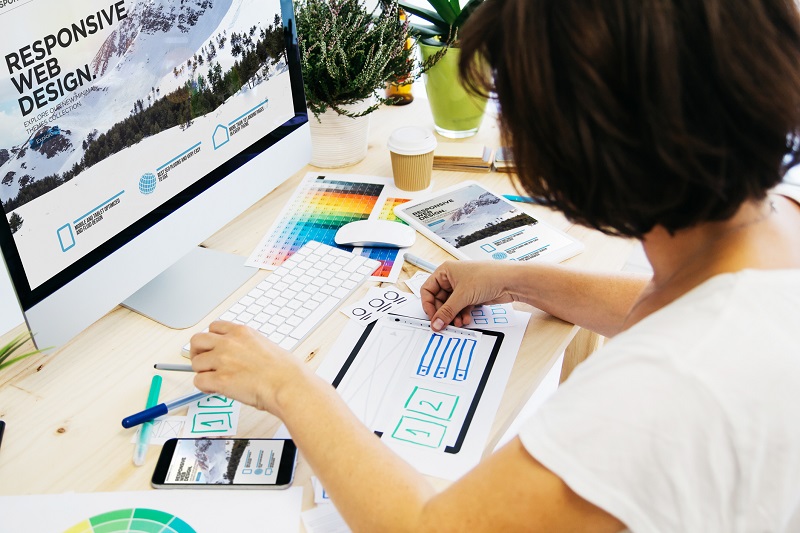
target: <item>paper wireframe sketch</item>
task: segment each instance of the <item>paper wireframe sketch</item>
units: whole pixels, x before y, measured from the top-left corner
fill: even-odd
[[[433,333],[428,321],[392,315],[382,318],[366,328],[351,320],[317,372],[322,377],[331,382],[354,413],[390,447],[421,472],[448,479],[456,479],[479,462],[530,314],[517,312],[515,325],[502,331],[468,329],[448,327],[443,333]]]

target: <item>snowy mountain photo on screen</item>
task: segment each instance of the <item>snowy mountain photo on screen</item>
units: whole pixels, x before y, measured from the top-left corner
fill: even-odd
[[[74,180],[98,163],[164,132],[187,133],[196,127],[197,118],[209,116],[233,99],[281,75],[288,79],[279,0],[108,0],[104,2],[49,2],[54,13],[31,21],[14,31],[7,22],[13,13],[0,13],[4,36],[2,55],[7,58],[0,76],[0,199],[15,232],[22,221],[11,214],[26,204]],[[47,55],[48,35],[58,40]],[[96,28],[104,20],[102,31]],[[13,43],[7,37],[13,31]]]
[[[426,222],[429,228],[452,245],[459,248],[490,236],[497,235],[514,228],[537,224],[536,220],[493,194],[473,185],[456,191],[442,209],[439,217]],[[428,203],[435,206],[442,203],[439,197]]]

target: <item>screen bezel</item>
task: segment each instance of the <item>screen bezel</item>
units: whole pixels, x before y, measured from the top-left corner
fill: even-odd
[[[35,288],[31,288],[6,215],[0,216],[0,249],[22,310],[27,311],[107,258],[240,168],[308,122],[308,116],[300,64],[300,55],[295,24],[294,12],[287,14],[283,12],[287,5],[294,7],[292,3],[281,1],[281,11],[294,110],[294,116],[253,143],[179,193],[144,215],[137,221]]]
[[[151,483],[154,487],[163,488],[219,488],[223,489],[240,488],[260,488],[264,489],[275,488],[285,488],[292,484],[294,474],[298,449],[292,439],[242,438],[217,437],[216,440],[243,441],[278,441],[283,443],[283,448],[275,484],[218,484],[196,483],[166,483],[166,477],[176,448],[179,441],[196,441],[202,439],[192,438],[169,439],[164,444],[153,474]]]

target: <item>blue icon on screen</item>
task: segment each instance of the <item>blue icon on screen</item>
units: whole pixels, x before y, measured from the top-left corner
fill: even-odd
[[[154,192],[156,187],[157,181],[156,176],[152,173],[146,173],[139,179],[139,189],[142,194],[148,195]]]
[[[507,258],[509,256],[504,252],[498,252],[492,255],[492,257],[493,259],[498,260],[502,260]]]

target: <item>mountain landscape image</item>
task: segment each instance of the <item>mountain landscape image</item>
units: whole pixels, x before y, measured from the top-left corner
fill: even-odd
[[[478,193],[483,189],[473,186],[465,188],[464,193],[455,198],[457,207],[451,210],[443,217],[442,221],[429,226],[438,235],[457,248],[462,247],[482,239],[519,227],[533,225],[537,223],[536,219],[516,209],[490,192]]]
[[[126,16],[99,40],[93,55],[85,59],[94,80],[54,103],[55,109],[28,134],[21,126],[13,132],[0,136],[0,200],[7,215],[29,202],[67,183],[101,161],[164,131],[176,128],[191,130],[194,120],[211,113],[237,94],[250,90],[287,70],[283,30],[278,0],[125,0]],[[11,231],[16,231],[23,221],[10,215]]]

